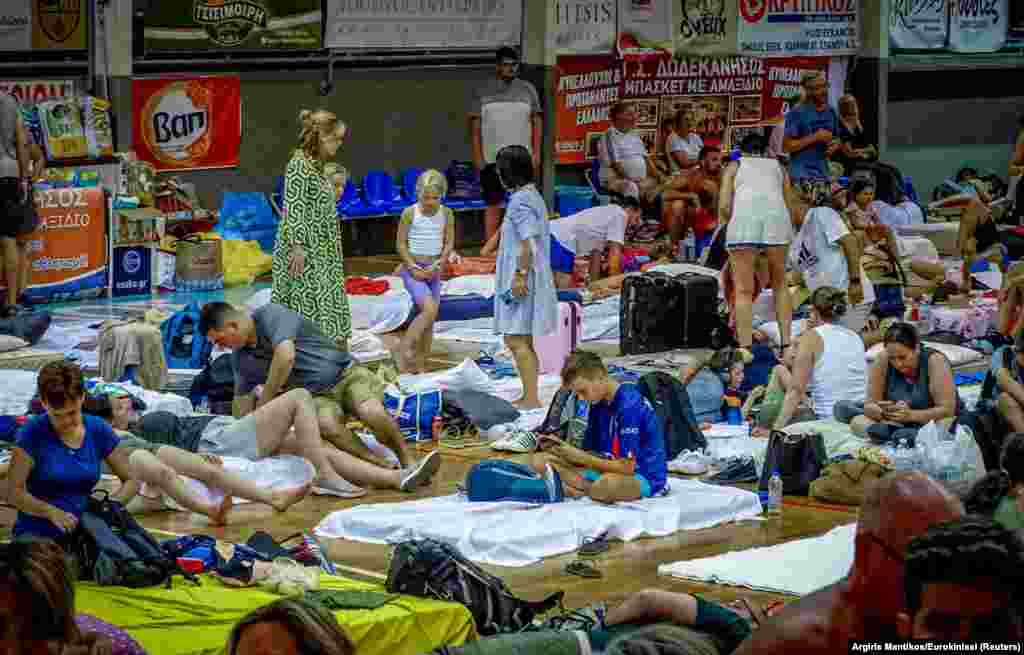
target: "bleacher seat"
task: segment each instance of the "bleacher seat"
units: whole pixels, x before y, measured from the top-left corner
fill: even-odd
[[[349,178],[340,198],[337,203],[338,215],[343,218],[349,218],[366,214],[366,207],[362,200],[360,185],[351,178]]]
[[[404,208],[403,199],[399,190],[395,185],[391,175],[383,171],[369,171],[364,179],[363,186],[363,197],[370,214],[386,214],[399,212]]]
[[[423,173],[423,169],[413,167],[404,170],[401,174],[401,192],[406,202],[410,205],[417,202],[416,185],[419,176]]]

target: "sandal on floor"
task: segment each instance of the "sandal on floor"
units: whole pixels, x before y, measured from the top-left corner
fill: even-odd
[[[565,566],[565,572],[571,575],[576,575],[580,577],[593,579],[602,578],[603,574],[592,565],[582,561],[577,560]]]
[[[609,550],[610,546],[606,531],[594,537],[584,538],[582,544],[577,551],[578,557],[593,557],[601,554]]]

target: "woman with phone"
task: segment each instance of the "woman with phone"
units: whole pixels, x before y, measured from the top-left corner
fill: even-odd
[[[891,326],[884,335],[884,351],[876,358],[869,371],[867,400],[863,403],[836,402],[834,411],[836,420],[849,423],[854,434],[884,443],[898,442],[904,438],[913,443],[919,428],[934,420],[947,429],[959,412],[960,403],[953,379],[952,368],[948,359],[941,353],[923,345],[915,327],[902,321]]]

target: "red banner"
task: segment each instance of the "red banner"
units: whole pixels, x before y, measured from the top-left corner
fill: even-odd
[[[761,131],[782,119],[794,89],[798,95],[801,74],[807,70],[828,71],[828,57],[800,57],[769,59],[741,57],[707,58],[640,57],[617,60],[609,56],[559,57],[556,82],[556,161],[560,164],[582,163],[596,158],[596,145],[600,136],[610,125],[608,110],[619,98],[635,102],[637,116],[636,133],[643,138],[652,152],[656,146],[658,127],[661,121],[683,110],[691,116],[695,130],[706,144],[733,147],[750,131]]]
[[[193,78],[143,79],[133,81],[133,146],[140,159],[151,163],[160,171],[226,168],[238,166],[241,135],[241,112],[240,79],[237,75]]]

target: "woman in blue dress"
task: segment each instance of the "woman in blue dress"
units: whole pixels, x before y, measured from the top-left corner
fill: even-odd
[[[511,194],[501,229],[500,246],[496,265],[495,333],[503,336],[505,344],[512,353],[523,385],[523,397],[514,404],[521,409],[541,408],[538,392],[539,362],[534,347],[534,337],[548,335],[555,331],[557,323],[557,298],[550,262],[550,234],[547,206],[534,184],[534,169],[529,151],[521,146],[507,146],[497,154],[496,168],[503,185]]]

